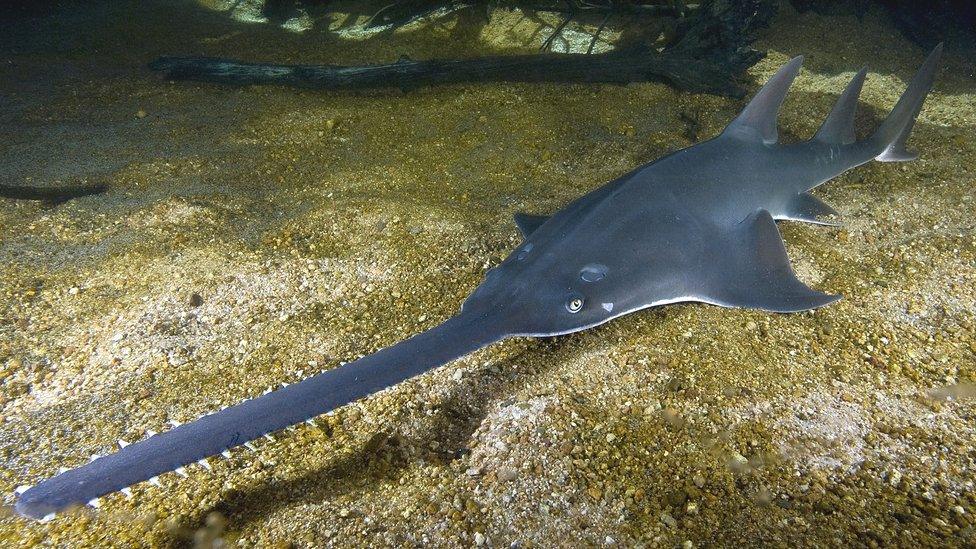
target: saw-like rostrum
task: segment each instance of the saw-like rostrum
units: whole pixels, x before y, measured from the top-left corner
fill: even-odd
[[[822,307],[840,298],[808,288],[794,275],[775,221],[786,220],[826,223],[822,216],[836,212],[808,192],[836,175],[871,160],[900,161],[915,158],[904,146],[934,79],[942,49],[940,45],[931,53],[889,115],[871,137],[856,141],[853,127],[856,103],[866,71],[858,72],[816,135],[803,143],[778,144],[776,114],[803,61],[798,57],[786,64],[762,88],[742,112],[719,136],[641,167],[572,202],[553,216],[516,215],[516,221],[526,240],[503,261],[486,273],[485,280],[465,301],[459,313],[434,328],[368,356],[148,438],[21,491],[15,508],[23,515],[39,518],[180,468],[285,427],[297,424],[420,374],[501,339],[517,336],[554,336],[583,330],[641,309],[669,303],[692,301],[786,313]]]

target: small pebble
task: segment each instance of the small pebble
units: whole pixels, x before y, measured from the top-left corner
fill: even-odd
[[[518,476],[518,471],[511,467],[503,466],[498,468],[496,475],[497,479],[501,482],[508,482],[513,480]]]
[[[663,512],[660,517],[661,521],[670,528],[675,528],[677,525],[677,521],[671,514],[667,512]]]
[[[737,452],[733,451],[728,463],[729,468],[735,473],[746,473],[750,469],[748,461],[744,456]]]

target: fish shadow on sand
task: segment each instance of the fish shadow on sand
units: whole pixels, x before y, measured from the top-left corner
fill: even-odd
[[[449,467],[452,460],[465,458],[469,439],[491,411],[492,404],[512,396],[512,392],[525,385],[528,377],[538,377],[557,364],[564,364],[569,358],[561,355],[577,355],[599,342],[591,335],[580,335],[575,342],[554,338],[524,344],[514,349],[489,367],[468,368],[464,383],[454,384],[438,400],[435,411],[419,431],[405,436],[400,429],[385,427],[379,429],[367,439],[358,441],[357,450],[348,453],[296,478],[274,482],[261,481],[253,486],[226,494],[221,501],[212,507],[188,517],[183,521],[184,531],[190,531],[204,523],[207,515],[215,511],[227,517],[231,530],[238,530],[249,524],[261,521],[283,509],[301,503],[319,503],[366,490],[369,486],[395,481],[416,459]],[[531,368],[518,367],[519,362],[538,352],[550,355],[551,360],[534,361]],[[428,449],[430,441],[438,441],[441,445],[436,452]],[[393,427],[401,422],[397,417],[385,423]],[[397,414],[408,418],[412,412],[406,408]],[[322,443],[341,448],[333,439]],[[471,384],[472,376],[479,380]]]

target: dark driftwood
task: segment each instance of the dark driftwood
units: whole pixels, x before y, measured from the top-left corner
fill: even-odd
[[[680,89],[740,97],[744,90],[736,83],[733,70],[711,60],[702,59],[676,51],[659,53],[648,48],[634,48],[601,54],[551,54],[495,56],[461,60],[438,60],[416,61],[405,59],[390,64],[358,66],[261,64],[206,57],[163,57],[149,64],[151,69],[164,72],[169,79],[202,81],[236,85],[271,84],[328,90],[347,89],[392,88],[411,89],[427,85],[468,82],[490,82],[625,83],[655,80],[668,82]]]
[[[72,199],[102,193],[108,190],[108,186],[103,184],[92,185],[57,187],[41,187],[0,185],[0,197],[6,198],[42,201],[49,205],[57,205]]]
[[[682,90],[740,97],[745,93],[735,79],[764,55],[750,47],[758,30],[767,25],[775,12],[773,0],[704,0],[689,14],[682,3],[660,4],[609,1],[597,3],[570,0],[529,2],[510,0],[507,4],[518,5],[524,9],[567,10],[566,17],[552,36],[556,37],[571,19],[594,10],[606,12],[593,41],[612,15],[623,9],[632,11],[631,16],[658,16],[671,23],[672,35],[659,50],[645,46],[625,47],[631,41],[621,41],[621,49],[605,54],[553,54],[498,56],[461,60],[400,61],[396,63],[363,66],[262,64],[203,57],[164,57],[150,64],[151,68],[164,72],[172,79],[193,80],[239,85],[274,84],[321,89],[415,88],[435,84],[471,82],[554,82],[625,83],[655,80],[667,82]],[[404,0],[392,3],[373,18],[393,25],[429,11],[430,6],[496,5],[483,1],[441,0],[434,2]],[[637,44],[658,44],[659,29],[638,40]]]

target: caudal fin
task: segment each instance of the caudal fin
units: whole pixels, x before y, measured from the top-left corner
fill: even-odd
[[[891,112],[872,137],[871,140],[881,148],[881,153],[874,158],[879,161],[889,162],[914,160],[918,155],[907,150],[906,143],[926,97],[934,81],[943,49],[941,42],[928,56]]]

